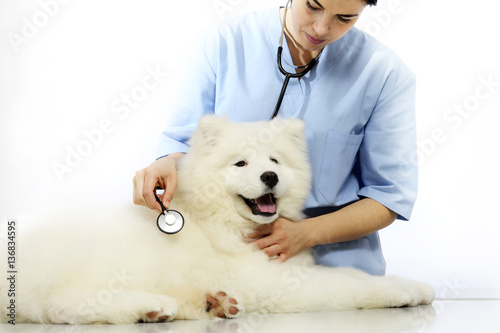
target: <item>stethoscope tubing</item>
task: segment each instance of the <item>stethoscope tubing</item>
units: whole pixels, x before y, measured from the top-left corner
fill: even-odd
[[[285,77],[280,94],[273,113],[270,119],[271,120],[276,117],[278,113],[285,95],[288,84],[291,78],[295,78],[299,79],[306,75],[306,74],[310,72],[317,62],[318,57],[312,60],[307,66],[304,70],[298,73],[291,73],[285,70],[282,65],[282,60],[283,42],[285,30],[285,24],[286,16],[289,5],[291,1],[289,0],[286,5],[285,8],[282,26],[282,30],[281,34],[280,41],[277,53],[277,60],[278,68]]]
[[[276,117],[278,113],[282,103],[289,82],[291,78],[295,78],[299,79],[306,75],[316,65],[317,59],[313,59],[302,72],[298,73],[291,73],[285,70],[282,65],[282,54],[283,48],[281,44],[278,48],[277,57],[277,61],[279,70],[285,77],[280,94],[273,113],[270,120]]]

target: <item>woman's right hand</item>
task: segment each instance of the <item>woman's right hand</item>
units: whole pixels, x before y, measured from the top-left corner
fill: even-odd
[[[185,154],[179,153],[175,153],[159,159],[155,161],[147,167],[141,170],[137,171],[133,181],[133,202],[138,205],[142,205],[148,207],[161,213],[162,211],[160,204],[156,200],[154,194],[158,185],[165,190],[163,194],[158,196],[167,209],[173,197],[177,184],[177,161]]]

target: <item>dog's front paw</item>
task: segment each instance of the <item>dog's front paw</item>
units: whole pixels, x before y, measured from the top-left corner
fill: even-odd
[[[229,296],[224,292],[220,291],[213,296],[209,294],[206,295],[206,312],[211,313],[214,317],[231,319],[239,317],[244,311],[243,306],[234,298]]]
[[[429,285],[426,283],[421,282],[417,282],[417,284],[416,289],[417,287],[419,297],[417,298],[416,305],[427,305],[431,304],[434,300],[435,296],[435,292],[433,288]]]
[[[393,307],[404,307],[411,306],[426,305],[431,304],[434,299],[434,291],[432,287],[425,283],[416,281],[407,280],[402,278],[396,277],[390,277],[397,285],[400,289],[393,301],[394,301]]]

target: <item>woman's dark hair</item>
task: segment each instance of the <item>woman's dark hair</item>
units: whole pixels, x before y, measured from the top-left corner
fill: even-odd
[[[365,0],[366,4],[372,6],[376,6],[377,4],[377,0]]]

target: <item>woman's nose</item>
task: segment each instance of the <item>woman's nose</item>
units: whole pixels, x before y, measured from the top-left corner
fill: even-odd
[[[313,28],[315,31],[317,35],[317,37],[323,37],[329,34],[331,21],[330,20],[326,18],[322,18],[322,19],[315,22],[313,26]]]

